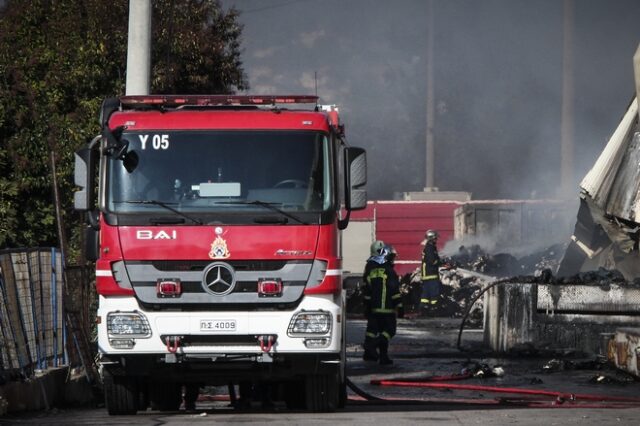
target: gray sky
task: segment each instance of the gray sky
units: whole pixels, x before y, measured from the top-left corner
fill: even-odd
[[[434,66],[436,168],[435,183],[441,190],[471,191],[475,199],[546,197],[556,196],[559,185],[563,1],[557,0],[434,0],[435,35]],[[427,1],[418,0],[222,0],[223,7],[234,6],[241,11],[243,60],[253,93],[314,93],[317,73],[318,92],[322,102],[339,104],[350,144],[367,148],[369,163],[369,191],[371,198],[388,199],[396,192],[421,190],[425,182],[426,70]],[[634,92],[632,57],[640,40],[640,2],[633,0],[575,0],[575,30],[573,51],[575,63],[575,195],[582,176],[589,170],[619,120]]]

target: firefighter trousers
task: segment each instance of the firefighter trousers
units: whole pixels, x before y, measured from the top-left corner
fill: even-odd
[[[439,279],[431,279],[422,281],[422,290],[420,304],[424,308],[437,305],[440,297],[441,289],[441,283]]]
[[[371,313],[368,317],[365,339],[368,338],[372,339],[383,338],[388,341],[396,334],[397,322],[395,313]]]
[[[388,356],[388,349],[391,338],[396,334],[397,322],[395,313],[373,313],[368,316],[367,326],[364,343],[364,352],[363,359],[367,361],[375,361],[380,360],[380,364],[388,364],[392,363]]]

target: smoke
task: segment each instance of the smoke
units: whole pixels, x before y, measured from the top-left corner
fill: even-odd
[[[634,0],[575,2],[573,49],[574,65],[574,193],[559,194],[562,73],[563,2],[555,0],[528,1],[500,0],[433,0],[434,26],[434,58],[436,171],[435,184],[442,190],[471,191],[475,199],[569,197],[578,195],[578,183],[594,162],[624,110],[634,90],[632,57],[638,43],[637,24],[640,19],[640,3]],[[253,93],[314,93],[316,85],[322,102],[339,104],[350,144],[368,149],[370,197],[389,200],[395,192],[421,191],[425,183],[426,79],[428,2],[422,0],[386,1],[354,0],[348,1],[224,0],[222,6],[239,8],[244,26],[243,60]]]
[[[569,240],[570,233],[550,238],[540,238],[526,242],[522,242],[514,244],[505,244],[498,234],[494,234],[479,236],[467,236],[462,239],[456,240],[451,240],[446,243],[440,254],[444,257],[450,257],[459,253],[461,247],[469,248],[475,246],[480,247],[484,253],[491,254],[508,253],[516,257],[524,257],[544,250],[554,246],[561,245],[565,246]],[[559,253],[565,252],[563,248]]]
[[[486,253],[496,253],[500,249],[499,251],[503,251],[503,247],[498,246],[498,240],[497,235],[486,235],[482,236],[467,236],[462,239],[451,240],[447,242],[439,254],[444,257],[450,257],[456,255],[462,247],[480,246]]]
[[[517,257],[521,257],[544,251],[550,247],[567,244],[574,230],[579,203],[578,199],[570,201],[544,200],[527,202],[515,202],[511,201],[470,203],[456,213],[456,233],[461,233],[457,240],[448,241],[441,251],[444,256],[452,256],[458,253],[461,245],[468,249],[473,246],[480,246],[482,251],[489,254],[508,253]]]

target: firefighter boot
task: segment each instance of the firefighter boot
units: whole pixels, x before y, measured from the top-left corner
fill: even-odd
[[[389,342],[386,338],[382,338],[380,339],[379,348],[380,352],[379,361],[380,365],[389,365],[393,364],[393,360],[391,360],[388,356],[388,352]]]
[[[432,317],[431,301],[430,299],[422,298],[420,302],[419,309],[420,307],[420,316],[423,317]]]
[[[372,362],[378,361],[379,357],[376,350],[377,342],[377,338],[369,337],[371,336],[366,336],[363,346],[364,348],[363,360],[366,361],[374,361]]]

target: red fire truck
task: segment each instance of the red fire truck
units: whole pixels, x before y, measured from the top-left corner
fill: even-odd
[[[98,343],[106,404],[110,414],[131,414],[151,407],[161,410],[179,409],[182,386],[233,385],[245,382],[267,387],[290,406],[315,411],[333,411],[346,401],[345,356],[345,303],[342,282],[341,230],[347,226],[351,210],[366,208],[366,151],[347,146],[336,108],[319,106],[315,96],[152,96],[109,98],[103,103],[100,120],[103,132],[76,154],[75,182],[81,189],[75,193],[75,209],[87,212],[86,253],[96,264]]]

